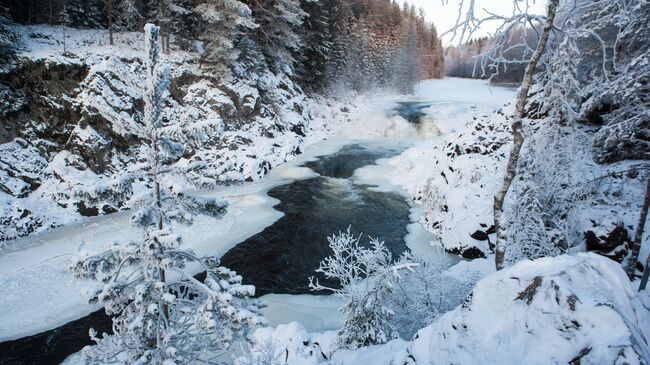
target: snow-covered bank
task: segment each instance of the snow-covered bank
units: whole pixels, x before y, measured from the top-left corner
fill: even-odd
[[[87,304],[83,292],[90,284],[73,281],[68,269],[70,258],[81,248],[92,251],[101,249],[115,241],[136,240],[141,233],[128,225],[128,212],[123,212],[100,217],[88,218],[78,222],[13,241],[0,255],[0,283],[3,287],[12,288],[11,294],[0,298],[0,306],[9,309],[0,313],[0,341],[19,338],[53,328],[83,316],[99,308]],[[283,216],[272,207],[278,202],[265,194],[275,186],[315,176],[313,171],[300,165],[318,156],[334,153],[343,146],[359,140],[378,140],[372,143],[400,144],[418,137],[418,130],[401,118],[387,115],[387,111],[394,103],[385,94],[381,100],[360,97],[356,106],[360,117],[351,123],[346,120],[322,121],[325,132],[306,135],[304,152],[291,161],[273,169],[260,181],[228,186],[215,191],[204,191],[206,195],[221,197],[227,199],[230,205],[223,219],[199,218],[192,227],[179,226],[174,229],[184,237],[184,242],[198,254],[221,256],[236,244],[259,232]],[[410,239],[416,245],[425,246],[429,238],[419,234],[420,240]],[[289,304],[276,300],[278,308],[286,308]],[[324,320],[325,329],[333,326],[332,320]],[[329,140],[317,142],[329,136]],[[268,311],[275,311],[272,305]],[[323,328],[309,327],[314,330]],[[285,318],[278,314],[273,316]],[[352,123],[354,128],[348,128]]]
[[[425,119],[437,127],[438,132],[430,138],[420,141],[399,156],[379,161],[378,166],[368,166],[356,171],[356,177],[361,183],[376,184],[378,179],[386,182],[378,189],[401,192],[413,200],[418,207],[417,212],[419,220],[431,235],[431,241],[448,251],[470,258],[483,257],[489,253],[488,241],[483,237],[489,235],[492,222],[492,197],[500,181],[508,151],[509,131],[505,113],[499,110],[514,97],[514,91],[499,87],[491,87],[486,81],[447,79],[443,81],[428,81],[421,83],[415,95],[420,99],[431,101],[432,105],[426,109]],[[474,239],[480,236],[482,240]]]
[[[19,67],[6,80],[23,98],[24,110],[1,116],[4,128],[0,137],[0,219],[0,249],[13,244],[12,239],[73,222],[85,216],[102,215],[129,208],[136,203],[147,182],[133,177],[141,173],[139,136],[134,131],[142,115],[143,56],[142,33],[118,33],[115,47],[102,42],[106,35],[106,31],[67,29],[66,53],[60,41],[61,27],[24,26],[15,28],[21,39]],[[177,51],[164,56],[164,62],[170,65],[172,79],[163,114],[165,128],[195,139],[174,160],[178,167],[186,167],[200,185],[210,186],[221,183],[258,180],[273,168],[301,153],[307,146],[332,134],[355,117],[357,111],[347,102],[307,95],[286,75],[265,70],[254,75],[217,78],[200,67],[197,54]]]
[[[604,165],[595,164],[591,149],[592,126],[576,125],[546,136],[548,120],[528,121],[520,181],[515,182],[508,207],[513,222],[522,222],[510,230],[509,253],[513,260],[521,260],[523,254],[538,258],[539,252],[526,250],[533,246],[541,249],[552,248],[551,256],[564,252],[575,254],[522,261],[505,270],[494,273],[491,242],[493,238],[492,217],[493,196],[501,182],[511,139],[508,116],[512,111],[506,104],[514,94],[513,90],[497,89],[496,93],[488,93],[486,84],[452,79],[421,83],[417,98],[435,102],[428,110],[425,119],[433,121],[438,132],[397,156],[357,170],[354,177],[355,183],[375,185],[378,190],[400,192],[412,198],[416,205],[411,213],[425,226],[414,227],[413,235],[422,234],[436,245],[470,258],[487,257],[459,263],[448,270],[451,277],[461,277],[471,272],[484,276],[464,303],[424,328],[409,342],[401,338],[381,345],[350,350],[337,343],[337,333],[310,333],[297,324],[258,331],[251,354],[282,353],[291,365],[328,363],[347,364],[435,364],[442,363],[477,364],[648,363],[650,300],[647,291],[637,294],[617,262],[625,257],[630,242],[627,230],[632,228],[638,215],[644,180],[638,174],[639,163],[626,162]],[[558,211],[556,219],[567,223],[555,231],[562,239],[556,240],[538,233],[533,223],[516,215],[534,215],[536,211],[518,207],[530,191],[537,188],[555,198],[568,212]],[[545,241],[526,246],[525,237]],[[590,253],[578,253],[585,250],[596,251],[615,260]],[[648,245],[642,248],[641,257],[647,257]],[[547,164],[540,174],[537,164]],[[472,100],[472,95],[479,96],[484,100]],[[452,89],[463,85],[463,92]]]
[[[410,342],[399,339],[381,345],[364,347],[354,351],[337,349],[335,332],[309,333],[299,324],[256,331],[256,350],[269,349],[286,357],[290,365],[335,363],[344,365],[369,364],[419,364],[556,364],[577,363],[600,364],[640,364],[648,361],[648,345],[649,327],[645,326],[650,318],[647,291],[645,295],[645,306],[637,296],[619,265],[609,259],[593,254],[580,254],[521,262],[504,270],[489,275],[479,282],[465,304],[445,314],[435,322],[419,331]]]

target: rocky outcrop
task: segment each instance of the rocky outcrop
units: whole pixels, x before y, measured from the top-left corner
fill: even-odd
[[[632,246],[632,241],[628,231],[624,226],[617,224],[610,229],[609,231],[603,227],[595,232],[594,230],[589,230],[584,233],[587,251],[591,251],[610,258],[615,261],[622,263],[628,252],[628,249]],[[596,232],[600,233],[598,236]]]
[[[649,355],[643,332],[648,330],[641,326],[649,320],[647,310],[635,302],[635,293],[620,266],[612,261],[593,254],[581,254],[574,256],[562,256],[522,262],[490,275],[477,283],[469,301],[418,332],[408,347],[408,364],[568,364],[637,364]]]
[[[12,108],[4,107],[0,117],[0,149],[3,155],[0,165],[0,214],[0,241],[22,236],[73,220],[80,216],[104,214],[129,207],[134,192],[147,188],[147,179],[142,177],[143,159],[139,129],[144,107],[142,95],[144,68],[139,50],[129,48],[140,44],[139,33],[124,35],[125,44],[118,50],[95,45],[92,33],[71,34],[67,54],[63,55],[54,40],[56,30],[45,27],[38,33],[22,32],[23,41],[38,50],[35,54],[27,46],[19,56],[20,62],[12,73],[0,77],[0,82],[25,101]],[[194,56],[178,52],[165,59],[172,71],[169,93],[162,111],[163,129],[179,147],[168,162],[188,167],[188,176],[203,186],[262,178],[273,167],[299,152],[312,119],[307,107],[310,101],[288,76],[265,70],[239,78],[232,75],[216,76],[200,68]],[[121,181],[124,176],[132,180],[132,186]]]

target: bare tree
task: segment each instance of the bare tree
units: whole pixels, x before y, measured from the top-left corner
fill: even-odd
[[[493,207],[496,233],[496,253],[495,260],[496,270],[504,268],[506,244],[506,234],[505,225],[503,221],[503,203],[510,187],[515,176],[520,153],[524,140],[522,132],[522,120],[525,114],[526,103],[528,98],[528,93],[533,81],[533,75],[540,59],[545,50],[548,39],[551,32],[559,0],[550,0],[547,9],[546,23],[543,29],[540,39],[526,70],[523,81],[518,93],[515,113],[512,125],[513,137],[514,139],[507,165],[506,174],[504,178],[502,186],[495,196]]]
[[[456,24],[451,30],[444,34],[451,33],[453,38],[459,37],[461,43],[467,40],[488,21],[499,21],[502,25],[496,29],[496,45],[486,52],[487,57],[483,57],[482,65],[483,69],[488,62],[492,65],[496,65],[497,71],[500,64],[527,62],[527,66],[521,86],[518,92],[516,107],[512,123],[513,143],[508,160],[506,172],[501,187],[495,196],[493,208],[496,233],[496,247],[495,264],[498,271],[504,267],[507,236],[505,223],[503,219],[503,207],[505,198],[516,175],[520,152],[524,141],[522,130],[522,121],[525,115],[528,94],[533,82],[533,76],[540,60],[545,51],[547,43],[553,29],[553,25],[559,4],[559,0],[549,0],[546,11],[546,16],[531,14],[529,1],[514,1],[512,15],[506,16],[495,14],[485,10],[487,15],[481,18],[477,17],[475,11],[475,0],[460,1],[459,12]],[[534,22],[544,25],[534,48],[526,42],[515,46],[510,46],[508,42],[513,31],[523,26],[530,31],[537,31]],[[529,60],[507,60],[503,55],[513,47],[523,47],[527,50],[533,50]],[[463,19],[463,9],[466,4],[467,10]]]

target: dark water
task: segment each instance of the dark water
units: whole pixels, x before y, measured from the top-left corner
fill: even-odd
[[[4,365],[23,364],[45,365],[52,364],[59,364],[70,355],[81,350],[84,346],[92,344],[88,331],[92,326],[99,333],[111,333],[111,319],[102,309],[52,330],[31,336],[0,343],[0,364]]]
[[[315,169],[322,177],[299,181],[272,189],[268,194],[281,201],[275,208],[286,215],[260,233],[237,245],[222,257],[222,264],[240,273],[246,282],[255,285],[259,295],[272,293],[302,294],[311,292],[308,287],[308,278],[314,275],[320,261],[331,254],[327,237],[350,226],[355,234],[364,233],[363,242],[367,242],[367,236],[376,237],[384,241],[395,258],[407,249],[404,240],[409,219],[409,205],[401,195],[371,191],[367,186],[354,185],[350,180],[331,176],[350,177],[354,169],[347,167],[357,162],[351,156],[364,156],[358,160],[371,159],[358,167],[370,164],[379,158],[397,154],[399,150],[393,149],[368,151],[357,144],[345,148],[336,154],[327,156],[306,165]]]
[[[379,159],[399,155],[406,147],[394,146],[389,147],[379,146],[364,146],[357,144],[344,146],[341,150],[333,154],[324,156],[320,156],[317,160],[308,162],[303,165],[311,169],[320,175],[327,177],[347,179],[351,177],[356,169],[365,166],[374,164]]]
[[[401,116],[408,121],[415,124],[419,124],[422,117],[426,115],[423,110],[431,105],[431,103],[421,102],[398,102],[396,108],[392,111],[396,114]]]
[[[246,282],[256,285],[258,296],[270,293],[308,293],[308,277],[313,275],[318,263],[331,252],[326,237],[351,225],[353,233],[363,232],[365,237],[362,241],[366,243],[369,236],[381,238],[395,257],[406,250],[404,239],[409,218],[409,206],[402,196],[371,191],[368,187],[355,185],[348,179],[357,168],[374,163],[377,159],[397,155],[403,149],[395,147],[371,148],[358,145],[351,145],[332,155],[304,164],[322,176],[273,188],[268,194],[282,202],[275,207],[286,215],[260,233],[237,245],[222,258],[222,264],[240,273]],[[66,358],[91,343],[88,332],[91,327],[102,333],[111,331],[111,320],[102,309],[86,316],[49,331],[15,340],[0,343],[0,365],[31,364],[38,365],[59,364]],[[395,111],[414,124],[424,115],[420,110],[428,105],[418,103],[401,103]]]

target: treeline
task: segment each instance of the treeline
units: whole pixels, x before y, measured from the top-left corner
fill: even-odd
[[[522,80],[527,61],[533,50],[527,45],[534,45],[537,39],[537,32],[518,28],[511,32],[511,37],[507,40],[503,54],[503,60],[496,66],[491,58],[494,54],[490,53],[495,47],[497,40],[487,37],[472,39],[468,42],[458,46],[448,47],[445,51],[445,60],[446,76],[466,78],[487,79],[495,83],[518,83]]]
[[[444,61],[443,50],[434,25],[425,21],[423,11],[405,3],[402,7],[394,0],[107,0],[3,0],[15,21],[24,24],[47,24],[89,29],[109,29],[112,43],[114,32],[140,31],[145,23],[152,22],[160,26],[164,53],[180,50],[199,53],[201,65],[216,72],[223,71],[224,66],[240,75],[267,67],[274,72],[284,72],[309,91],[321,91],[343,87],[359,91],[372,88],[393,87],[405,92],[410,91],[417,80],[444,76]]]

